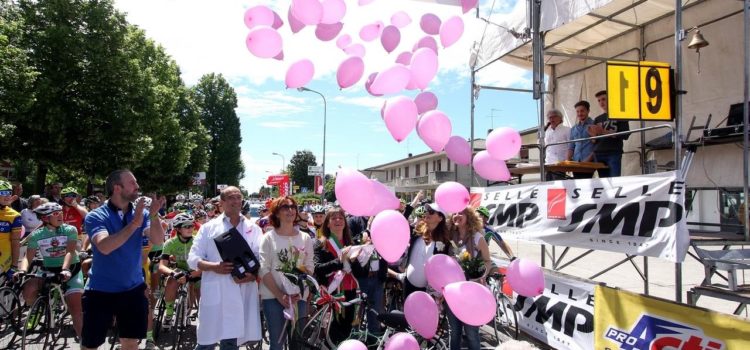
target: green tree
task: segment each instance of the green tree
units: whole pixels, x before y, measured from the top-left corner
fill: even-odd
[[[221,74],[212,73],[203,76],[193,88],[195,100],[199,108],[202,123],[206,128],[211,138],[209,145],[207,177],[207,182],[216,194],[216,184],[238,185],[240,180],[244,177],[244,167],[242,163],[240,145],[241,141],[240,122],[235,111],[237,107],[237,97],[234,90]]]
[[[296,151],[289,163],[286,170],[294,184],[300,186],[300,188],[304,187],[313,190],[314,184],[314,177],[308,175],[308,166],[316,166],[317,164],[316,159],[312,152],[308,150],[304,150],[300,151]]]
[[[335,189],[335,184],[336,178],[333,176],[326,176],[326,179],[324,187],[325,193],[325,199],[330,203],[332,203],[336,201]]]

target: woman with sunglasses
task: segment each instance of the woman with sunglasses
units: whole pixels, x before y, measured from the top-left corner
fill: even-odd
[[[287,337],[282,336],[285,322],[284,310],[297,303],[295,313],[297,321],[306,314],[306,302],[301,294],[301,290],[282,273],[299,273],[312,274],[315,268],[313,250],[314,240],[306,233],[300,232],[295,225],[297,217],[297,204],[292,197],[287,196],[274,199],[270,206],[271,213],[268,218],[272,229],[262,236],[260,247],[260,265],[259,275],[262,280],[260,292],[263,310],[267,324],[269,334],[270,350],[281,350]],[[286,327],[287,332],[292,327]]]
[[[467,207],[461,211],[452,215],[453,228],[452,233],[452,242],[456,249],[457,256],[467,253],[473,258],[479,257],[483,260],[485,268],[483,276],[478,277],[478,281],[484,281],[487,274],[491,271],[492,267],[491,258],[488,245],[484,238],[484,234],[483,223],[473,208]],[[479,327],[465,324],[454,315],[449,308],[446,307],[450,330],[450,350],[461,350],[462,333],[466,335],[469,350],[480,350]]]
[[[315,275],[318,282],[321,286],[328,286],[333,283],[339,283],[337,290],[343,292],[346,300],[351,300],[355,298],[358,284],[351,272],[351,266],[349,262],[349,251],[353,243],[351,232],[348,226],[344,211],[340,208],[332,208],[327,211],[322,226],[322,237],[316,242],[315,251]],[[350,334],[355,314],[353,305],[343,309],[341,315],[336,316],[330,327],[330,339],[336,344],[348,338]],[[343,272],[343,279],[337,281],[335,277],[339,271]]]

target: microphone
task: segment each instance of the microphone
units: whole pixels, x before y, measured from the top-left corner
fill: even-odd
[[[545,126],[544,129],[545,133],[551,124],[549,121]]]

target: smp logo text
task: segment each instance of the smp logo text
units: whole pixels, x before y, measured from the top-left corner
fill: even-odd
[[[609,327],[604,336],[612,341],[620,344],[620,349],[625,350],[717,350],[721,350],[725,349],[725,344],[719,340],[707,337],[701,329],[681,324],[668,320],[648,315],[643,315],[633,327],[630,331],[621,330],[613,327]]]

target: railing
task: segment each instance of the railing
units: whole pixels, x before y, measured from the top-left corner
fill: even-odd
[[[444,182],[449,181],[454,181],[455,177],[455,173],[448,171],[438,171],[427,174],[429,175],[410,178],[397,179],[384,183],[386,186],[399,187],[405,187],[423,185],[438,185]]]

